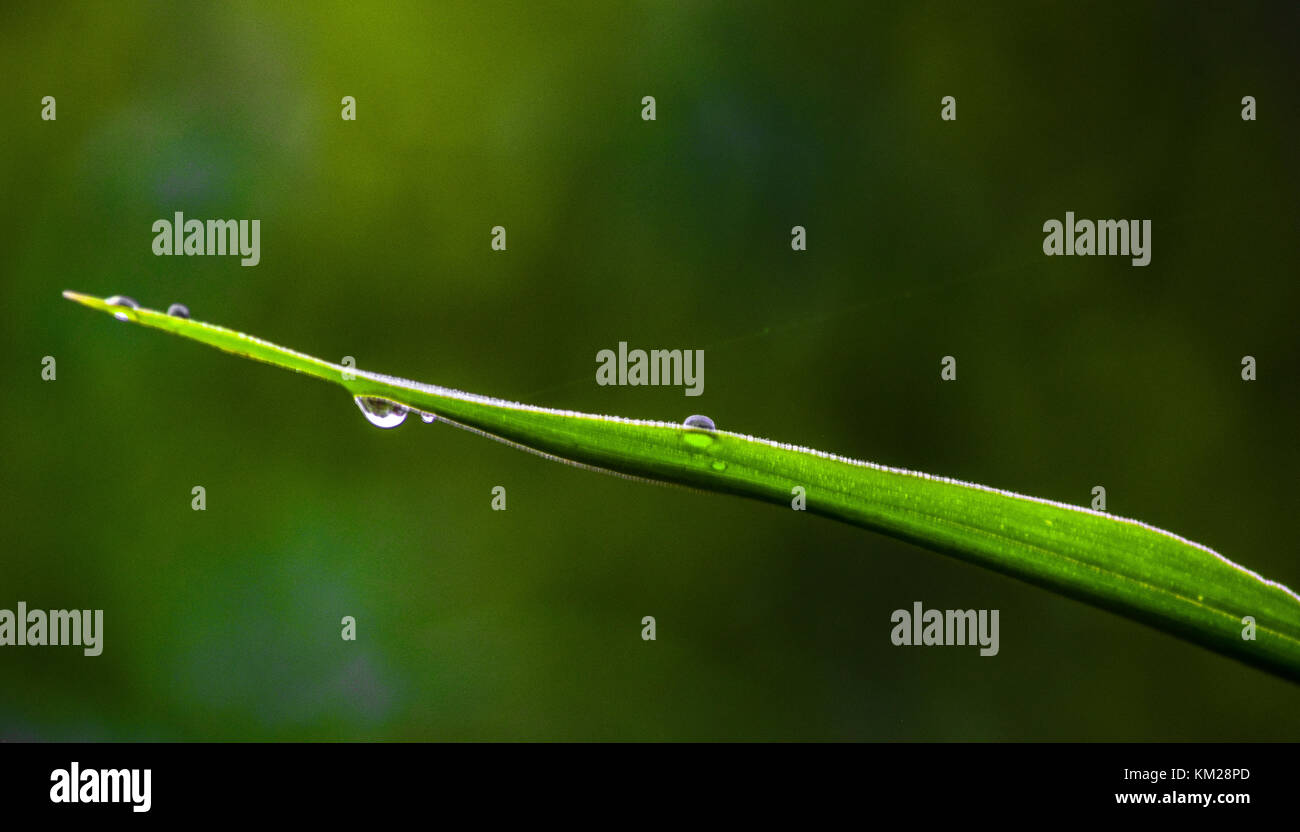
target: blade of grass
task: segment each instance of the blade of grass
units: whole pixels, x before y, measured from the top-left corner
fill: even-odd
[[[748,497],[788,506],[795,486],[806,489],[807,511],[873,530],[974,563],[1126,616],[1293,681],[1300,681],[1300,596],[1202,545],[1138,521],[984,486],[856,460],[731,432],[537,407],[368,372],[327,362],[229,329],[152,310],[126,307],[84,294],[64,292],[66,298],[129,321],[189,338],[225,351],[339,384],[355,397],[381,398],[552,459],[623,476]],[[1247,615],[1255,620],[1255,639],[1242,638]]]

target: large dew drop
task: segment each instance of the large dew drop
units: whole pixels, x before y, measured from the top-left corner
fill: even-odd
[[[140,308],[140,304],[131,297],[120,295],[115,295],[106,299],[105,303],[110,306],[116,306],[134,309]],[[114,317],[120,321],[130,321],[129,317],[124,313],[114,313]]]
[[[394,428],[403,423],[407,415],[407,408],[399,404],[381,398],[358,396],[353,399],[369,422],[377,427],[387,429]]]
[[[699,428],[710,430],[717,430],[714,423],[708,416],[696,414],[686,418],[684,422],[684,427]]]

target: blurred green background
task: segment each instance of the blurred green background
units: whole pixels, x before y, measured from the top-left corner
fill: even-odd
[[[1126,620],[888,538],[756,503],[616,480],[554,464],[441,425],[373,429],[340,389],[97,316],[60,299],[60,290],[130,294],[151,308],[185,301],[195,316],[368,369],[551,406],[672,420],[703,411],[722,427],[1083,505],[1104,484],[1111,511],[1171,529],[1292,586],[1300,585],[1293,523],[1297,506],[1297,218],[1296,4],[952,4],[394,3],[0,5],[0,263],[4,353],[0,607],[105,609],[104,655],[67,648],[0,647],[0,739],[1300,739],[1300,688]],[[640,347],[705,349],[705,396],[688,400],[679,388],[597,387],[594,355],[621,340]],[[919,599],[928,607],[1000,609],[1002,650],[893,648],[889,614]],[[151,223],[178,210],[193,218],[261,219],[261,265],[243,268],[234,257],[154,257]],[[1152,219],[1152,262],[1042,256],[1043,221],[1078,216]],[[957,357],[958,381],[939,382],[939,358]],[[790,251],[791,225],[808,228],[808,252]],[[491,226],[508,228],[508,252],[490,251]],[[1258,357],[1259,381],[1239,379],[1244,354]],[[958,121],[939,120],[942,96],[957,97]],[[1241,121],[1241,96],[1257,97],[1258,121]],[[508,511],[489,510],[493,486],[508,488]],[[641,121],[641,96],[657,96],[657,121]],[[39,119],[43,95],[57,97],[57,122]],[[339,639],[343,615],[357,617],[357,641]],[[657,617],[658,641],[641,641],[643,615]],[[342,96],[356,96],[357,121],[340,120]],[[57,381],[41,381],[42,356],[57,358]],[[191,511],[192,486],[207,488],[207,511]]]

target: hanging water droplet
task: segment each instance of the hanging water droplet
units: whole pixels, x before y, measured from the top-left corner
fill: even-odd
[[[186,319],[190,318],[190,314],[189,310],[185,305],[178,303],[174,303],[169,306],[167,313],[168,315]]]
[[[686,427],[700,428],[708,430],[717,430],[714,423],[708,416],[696,414],[687,417],[683,424]]]
[[[421,412],[420,417],[423,422],[427,424],[429,423],[433,423],[437,418],[435,414],[430,413]]]
[[[385,399],[373,397],[358,396],[353,399],[369,422],[377,427],[387,429],[394,428],[403,423],[407,415],[407,408],[399,404]]]
[[[141,308],[139,303],[129,296],[117,295],[113,295],[105,300],[105,303],[110,306],[117,306],[135,309]],[[129,317],[124,313],[114,313],[115,318],[120,321],[130,321]]]

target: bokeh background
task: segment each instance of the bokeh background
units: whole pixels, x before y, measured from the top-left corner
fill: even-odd
[[[60,290],[130,294],[152,308],[185,301],[196,316],[363,368],[546,405],[668,420],[704,411],[722,427],[1076,503],[1104,484],[1112,511],[1174,530],[1295,587],[1300,584],[1297,548],[1297,118],[1296,4],[858,3],[0,4],[0,304],[3,399],[0,607],[104,608],[104,654],[88,659],[76,648],[0,648],[0,739],[1123,739],[1300,739],[1300,688],[1124,619],[893,540],[769,505],[615,480],[547,462],[442,425],[373,429],[341,389],[97,316],[60,299]],[[889,614],[918,600],[928,607],[1000,609],[1001,653],[892,647]],[[706,350],[706,393],[595,385],[595,353],[618,343]],[[261,219],[262,263],[246,269],[231,257],[154,257],[150,224],[179,210],[190,217]],[[1043,257],[1041,224],[1070,209],[1080,217],[1152,219],[1153,259]],[[957,357],[958,381],[939,382],[939,358]],[[490,251],[491,226],[508,228],[508,252]],[[808,228],[808,252],[789,249],[794,224]],[[939,120],[942,96],[957,97],[958,121]],[[1241,121],[1241,96],[1257,97],[1258,121]],[[1257,356],[1259,381],[1239,379],[1245,354]],[[489,510],[493,486],[508,488],[508,511]],[[658,641],[641,641],[642,615],[657,617]],[[57,122],[39,119],[43,95],[57,97]],[[642,95],[657,96],[657,121],[641,121]],[[339,639],[343,615],[357,617],[358,640]],[[356,96],[357,121],[340,120],[342,96]],[[57,381],[41,381],[42,356],[57,357]],[[192,486],[207,488],[207,511],[191,511]]]

